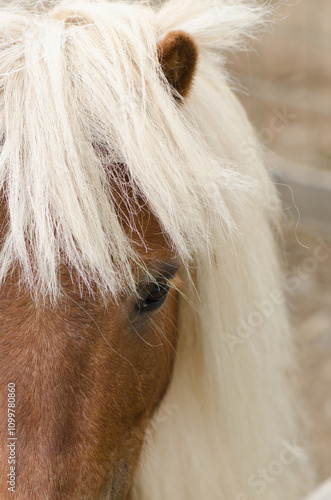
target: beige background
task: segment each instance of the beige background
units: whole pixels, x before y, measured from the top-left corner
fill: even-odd
[[[255,53],[242,53],[233,58],[229,67],[231,72],[236,74],[241,85],[248,93],[247,97],[242,94],[241,98],[255,127],[260,132],[269,127],[274,114],[274,109],[282,110],[286,105],[288,112],[296,116],[283,130],[270,136],[262,133],[262,137],[267,146],[285,158],[317,168],[331,170],[331,0],[294,0],[281,3],[273,17],[277,22],[269,27],[259,43],[250,44],[256,49]],[[279,5],[279,1],[272,4]]]
[[[272,2],[279,6],[274,17],[279,20],[262,36],[260,41],[251,44],[256,50],[252,53],[242,53],[231,58],[228,67],[231,74],[235,76],[234,86],[241,90],[237,92],[265,146],[276,153],[276,161],[281,157],[290,177],[294,178],[293,190],[294,199],[301,199],[301,210],[307,215],[319,201],[319,184],[330,190],[329,202],[331,199],[331,0],[297,0],[284,3]],[[318,217],[308,226],[303,216],[300,221],[297,211],[292,209],[292,222],[287,224],[285,230],[286,272],[296,279],[297,285],[289,293],[290,312],[294,326],[299,360],[302,370],[299,380],[299,388],[310,419],[309,429],[320,480],[331,476],[331,222],[330,203],[317,207],[329,223],[320,228]],[[314,253],[323,241],[326,256],[324,261],[315,260]],[[306,166],[313,170],[309,182],[304,181],[307,177]],[[310,191],[310,186],[316,179],[317,185],[316,191]],[[291,169],[294,162],[297,169]],[[281,113],[283,121],[279,117]]]

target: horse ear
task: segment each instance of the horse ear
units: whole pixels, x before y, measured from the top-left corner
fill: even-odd
[[[174,96],[178,98],[178,94],[183,97],[186,97],[190,89],[197,64],[198,54],[198,50],[196,44],[191,36],[182,31],[170,31],[162,41],[157,44],[158,56],[161,67],[166,78],[171,86],[176,92]]]

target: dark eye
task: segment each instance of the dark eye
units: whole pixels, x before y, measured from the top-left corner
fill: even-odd
[[[151,312],[155,310],[161,306],[164,302],[168,294],[170,287],[168,280],[164,278],[161,278],[155,282],[151,282],[144,287],[141,293],[141,297],[138,302],[137,305],[139,312]]]

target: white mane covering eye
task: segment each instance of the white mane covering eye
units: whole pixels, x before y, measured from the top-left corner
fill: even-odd
[[[2,137],[0,160],[0,189],[8,208],[8,224],[0,255],[0,277],[2,281],[16,264],[20,270],[22,284],[56,302],[62,294],[58,279],[60,261],[66,263],[83,285],[96,287],[104,297],[134,288],[132,264],[139,261],[116,213],[108,182],[114,172],[108,165],[125,164],[133,189],[141,194],[184,261],[196,269],[187,278],[185,297],[181,300],[178,356],[171,386],[155,418],[134,484],[133,500],[299,500],[310,481],[292,411],[291,395],[284,372],[293,369],[292,349],[281,294],[281,282],[271,224],[277,227],[279,215],[278,199],[263,166],[255,136],[243,110],[231,92],[221,61],[225,53],[241,46],[243,37],[252,35],[263,22],[264,9],[253,2],[229,0],[173,0],[163,5],[149,5],[144,2],[39,2],[0,2],[0,133]],[[193,36],[200,52],[197,71],[189,98],[178,106],[168,89],[157,59],[157,43],[170,31],[179,29]],[[260,469],[269,471],[270,482],[260,477]]]
[[[215,155],[201,137],[188,106],[180,108],[174,103],[160,78],[160,69],[156,53],[157,41],[168,28],[169,16],[140,4],[93,2],[58,3],[48,2],[26,3],[26,12],[22,11],[22,3],[5,2],[0,18],[0,121],[3,137],[0,161],[0,185],[8,202],[10,214],[8,231],[0,257],[0,276],[2,280],[15,262],[19,264],[23,281],[56,299],[60,292],[57,274],[60,258],[64,259],[85,284],[96,283],[103,295],[117,293],[119,289],[133,286],[132,263],[136,258],[115,213],[112,197],[107,189],[105,169],[92,144],[108,147],[108,161],[124,163],[140,191],[184,260],[213,247],[215,241],[214,234],[222,232],[228,241],[237,231],[236,217],[247,210],[245,206],[263,193],[246,168],[240,175],[223,147],[221,155]],[[199,42],[197,22],[191,21],[192,29]],[[221,121],[214,132],[224,139]],[[207,61],[202,48],[201,67]],[[206,36],[200,43],[209,46]],[[220,102],[220,113],[227,113]],[[164,12],[172,12],[169,4]]]

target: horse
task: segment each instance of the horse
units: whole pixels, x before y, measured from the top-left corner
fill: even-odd
[[[225,66],[226,54],[236,51],[265,24],[265,8],[258,3],[227,0],[170,0],[164,3],[96,0],[2,1],[0,7],[0,190],[1,194],[0,299],[0,462],[2,499],[135,500],[298,500],[311,488],[311,465],[299,422],[299,411],[290,379],[295,371],[294,352],[282,289],[279,252],[281,209],[276,190],[263,164],[262,152],[253,129],[233,91]]]

